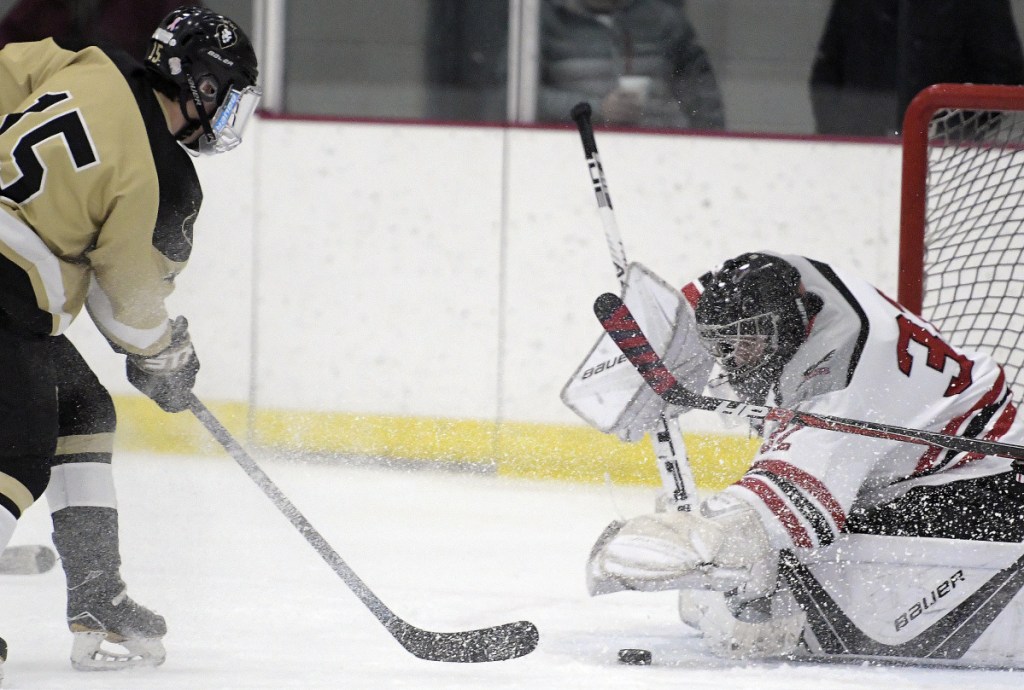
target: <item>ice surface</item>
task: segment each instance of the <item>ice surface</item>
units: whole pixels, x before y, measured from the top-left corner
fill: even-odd
[[[619,593],[590,599],[584,588],[583,564],[593,540],[611,519],[643,513],[654,503],[651,490],[511,480],[490,476],[261,460],[261,465],[347,562],[396,613],[414,625],[437,631],[464,630],[523,619],[536,622],[542,635],[538,650],[523,659],[487,664],[463,665],[421,661],[404,651],[230,458],[119,455],[114,462],[121,506],[124,573],[133,597],[168,617],[167,662],[161,668],[114,673],[76,673],[69,665],[70,638],[63,621],[63,576],[58,569],[38,576],[3,576],[0,580],[0,632],[11,645],[3,688],[48,689],[170,690],[319,688],[504,689],[700,689],[819,690],[827,688],[1019,688],[1024,681],[1023,673],[891,667],[766,663],[743,665],[714,660],[696,652],[697,642],[675,618],[673,594]],[[49,543],[47,506],[41,501],[23,519],[13,543]],[[618,648],[639,647],[653,651],[652,667],[623,666],[615,661]]]

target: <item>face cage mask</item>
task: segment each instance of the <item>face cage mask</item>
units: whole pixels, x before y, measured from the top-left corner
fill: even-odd
[[[194,143],[182,146],[193,156],[206,155],[213,155],[231,150],[241,143],[244,130],[256,109],[262,95],[262,90],[257,86],[250,86],[240,90],[232,88],[228,92],[219,108],[209,119],[209,132],[204,131]]]
[[[698,325],[697,330],[703,346],[716,360],[729,378],[739,378],[746,377],[766,364],[771,356],[779,350],[778,317],[774,314],[763,314],[742,319],[723,325]]]

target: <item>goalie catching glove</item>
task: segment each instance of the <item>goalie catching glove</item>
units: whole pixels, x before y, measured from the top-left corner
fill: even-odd
[[[148,356],[129,354],[126,361],[126,373],[130,383],[168,412],[179,412],[187,408],[192,397],[191,393],[200,367],[188,331],[188,323],[184,316],[178,316],[171,324],[171,342],[165,349],[156,354]]]
[[[592,595],[624,590],[653,591],[687,588],[733,592],[741,600],[751,600],[771,594],[776,588],[778,553],[771,545],[761,521],[751,506],[731,497],[719,495],[712,497],[701,506],[701,514],[686,512],[667,512],[642,515],[621,523],[614,523],[600,536],[591,553],[587,569],[588,587]]]
[[[736,658],[758,658],[790,655],[795,649],[807,619],[787,589],[777,587],[779,557],[753,507],[731,496],[719,494],[708,498],[702,505],[700,513],[666,512],[638,516],[625,522],[613,522],[596,541],[587,564],[587,583],[591,596],[625,590],[644,591],[679,590],[679,610],[682,621],[700,631],[703,647],[717,656]]]

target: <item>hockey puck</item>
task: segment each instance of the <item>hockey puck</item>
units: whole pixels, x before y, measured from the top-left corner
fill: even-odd
[[[618,662],[631,665],[650,665],[652,661],[652,655],[650,651],[642,649],[625,648],[618,651]]]

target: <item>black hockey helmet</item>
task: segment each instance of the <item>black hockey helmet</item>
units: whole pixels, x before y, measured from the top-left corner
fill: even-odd
[[[259,102],[261,91],[256,84],[258,73],[257,57],[249,39],[237,24],[225,16],[201,7],[185,7],[171,11],[153,33],[146,63],[156,88],[169,97],[177,100],[188,125],[176,135],[179,141],[189,138],[201,127],[203,132],[194,143],[184,145],[193,155],[220,153],[240,144],[242,132]],[[187,110],[188,103],[194,104],[199,117],[191,117]]]
[[[745,253],[726,261],[719,267],[701,277],[699,281],[704,288],[695,310],[698,332],[703,345],[717,360],[730,381],[748,377],[764,367],[777,370],[789,360],[806,338],[809,321],[821,308],[821,298],[804,290],[799,272],[793,265],[777,256],[763,253]]]

